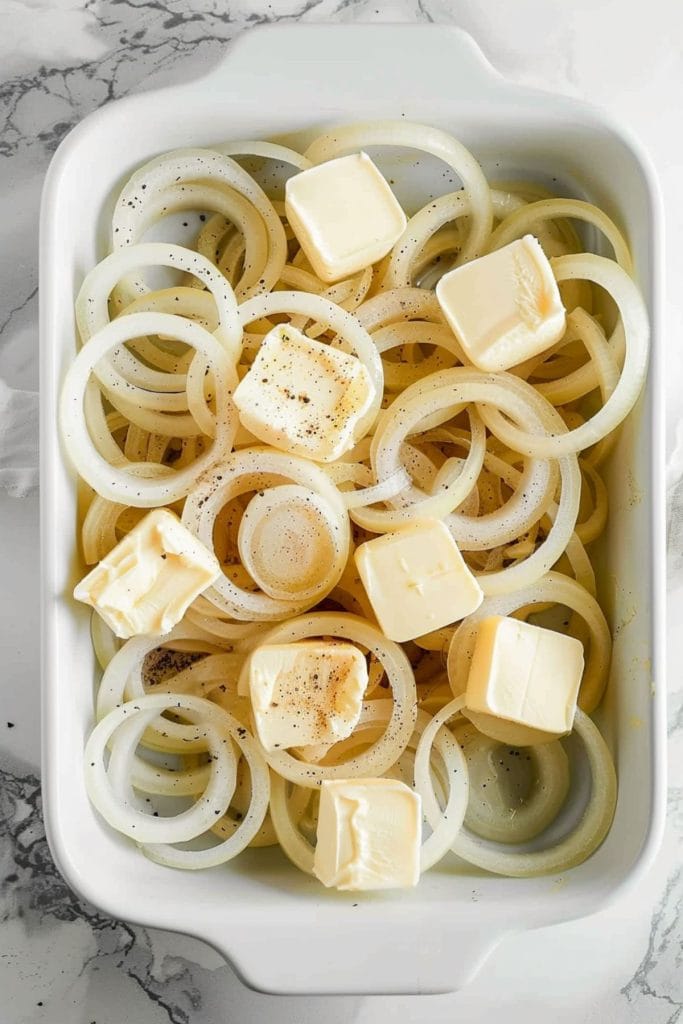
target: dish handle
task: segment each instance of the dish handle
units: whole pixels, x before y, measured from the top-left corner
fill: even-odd
[[[367,899],[367,894],[357,894],[360,898],[342,905],[334,897],[329,904],[318,903],[309,920],[310,905],[285,912],[274,907],[258,925],[253,916],[235,929],[235,920],[211,926],[199,936],[228,960],[243,982],[254,990],[281,995],[375,995],[442,994],[457,991],[467,985],[506,934],[481,904],[453,904],[446,917],[436,908],[432,914],[424,905],[418,916],[399,899],[394,903]]]
[[[359,34],[357,25],[305,25],[298,23],[259,26],[243,33],[230,43],[219,64],[204,77],[188,86],[205,95],[207,89],[225,93],[232,107],[245,89],[270,96],[273,105],[277,105],[278,81],[286,77],[288,98],[294,124],[309,113],[312,83],[316,83],[316,109],[326,109],[331,116],[343,116],[349,80],[367,80],[366,103],[369,115],[386,117],[411,116],[412,107],[424,109],[425,100],[435,103],[454,94],[480,102],[499,95],[500,77],[470,34],[458,27],[432,24],[367,24]],[[419,73],[410,77],[410,92],[406,93],[406,66],[419,64]],[[429,53],[429,60],[418,59],[419,53]]]

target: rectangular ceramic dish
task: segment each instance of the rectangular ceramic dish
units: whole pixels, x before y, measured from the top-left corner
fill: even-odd
[[[515,86],[497,76],[465,33],[438,26],[290,26],[260,29],[237,39],[218,68],[199,81],[115,102],[90,117],[70,134],[53,160],[44,189],[41,228],[42,468],[44,797],[49,842],[57,864],[74,889],[109,914],[143,924],[192,933],[220,949],[250,986],[283,993],[440,992],[461,987],[504,935],[593,913],[638,877],[656,850],[664,817],[664,769],[662,389],[661,385],[662,215],[653,173],[638,146],[599,112],[577,101]],[[181,873],[154,864],[97,818],[86,797],[81,764],[84,739],[91,726],[94,668],[87,615],[70,597],[77,576],[76,485],[57,436],[56,409],[60,383],[75,352],[73,298],[85,274],[106,251],[107,221],[114,195],[130,171],[153,155],[176,147],[310,130],[332,122],[402,116],[442,127],[464,140],[494,179],[533,178],[593,200],[618,221],[630,239],[653,324],[653,354],[647,392],[623,432],[609,477],[611,512],[601,593],[616,635],[612,681],[602,717],[618,766],[620,792],[615,824],[599,852],[561,879],[514,880],[450,867],[428,873],[415,891],[360,898],[327,892],[290,867],[276,850],[246,855],[230,866],[204,873]],[[445,190],[438,173],[432,173],[434,195]]]

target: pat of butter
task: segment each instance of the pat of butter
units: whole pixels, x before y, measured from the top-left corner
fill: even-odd
[[[483,595],[476,579],[470,571],[447,527],[440,520],[424,518],[400,530],[368,541],[357,548],[354,556],[361,579],[381,628],[387,637],[398,642],[407,641],[457,621],[474,611],[482,603]]]
[[[324,281],[332,282],[351,275],[383,258],[403,233],[407,222],[405,214],[384,177],[371,159],[363,152],[328,161],[290,177],[286,184],[285,206],[287,218],[306,256],[317,275]]]
[[[332,461],[354,445],[354,429],[372,404],[375,390],[368,371],[358,358],[316,341],[312,341],[291,326],[279,325],[269,332],[263,340],[251,368],[238,386],[233,397],[239,412],[242,425],[259,439],[282,450],[320,461]]]
[[[180,521],[173,513],[165,509],[155,509],[147,514],[92,570],[75,588],[74,597],[94,608],[118,637],[126,639],[136,635],[162,635],[167,633],[180,621],[189,605],[221,575],[221,569],[217,559]]]
[[[437,285],[436,294],[445,317],[471,363],[480,370],[488,372],[505,370],[543,352],[561,338],[565,330],[565,310],[550,264],[537,239],[530,234],[521,239],[457,268],[444,276]]]
[[[304,641],[288,644],[261,645],[252,653],[249,666],[249,688],[255,726],[262,745],[268,751],[315,744],[334,743],[351,735],[360,715],[363,697],[368,682],[367,663],[361,651],[352,644],[327,641]]]
[[[383,778],[323,781],[321,791],[313,872],[325,886],[345,890],[374,890],[413,887],[419,882],[422,832],[421,797],[402,782]]]
[[[465,714],[481,732],[512,746],[524,746],[547,742],[569,733],[572,728],[584,665],[583,645],[579,640],[554,631],[506,617],[492,616],[480,622],[467,685]]]

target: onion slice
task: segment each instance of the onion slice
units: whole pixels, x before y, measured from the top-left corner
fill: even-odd
[[[137,313],[112,321],[100,330],[79,352],[66,375],[60,401],[60,422],[62,434],[69,456],[83,479],[104,498],[136,507],[148,508],[169,504],[186,496],[202,473],[230,449],[237,429],[237,415],[230,398],[230,385],[232,366],[229,356],[216,338],[197,324],[180,317],[159,313]],[[112,466],[98,451],[89,434],[83,409],[84,398],[90,376],[100,360],[114,348],[132,339],[150,333],[162,333],[193,346],[207,361],[213,370],[217,385],[216,404],[216,433],[212,446],[190,466],[174,473],[171,479],[147,479],[133,476],[122,466]]]
[[[614,816],[617,796],[617,784],[614,764],[608,748],[599,730],[587,715],[577,708],[573,730],[582,738],[592,777],[592,784],[589,802],[577,826],[557,843],[545,849],[528,852],[521,852],[489,846],[486,842],[462,830],[453,844],[453,851],[466,861],[485,870],[510,877],[533,877],[544,874],[562,872],[583,862],[599,847],[608,832]]]

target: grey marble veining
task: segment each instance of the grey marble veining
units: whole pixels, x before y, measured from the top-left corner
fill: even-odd
[[[506,942],[468,990],[449,997],[366,999],[277,999],[248,992],[220,957],[197,940],[129,926],[101,914],[72,893],[52,864],[41,819],[38,753],[37,566],[36,495],[15,502],[0,493],[0,695],[0,1024],[48,1021],[52,1024],[166,1024],[212,1024],[219,1021],[338,1022],[487,1022],[504,1016],[508,1021],[619,1024],[673,1024],[683,1018],[681,905],[683,900],[683,690],[676,673],[683,644],[671,627],[670,764],[669,826],[664,848],[651,875],[621,903],[594,918]],[[669,0],[655,0],[646,11],[634,0],[617,5],[585,1],[525,0],[506,6],[495,0],[341,0],[220,1],[214,0],[0,0],[0,376],[17,388],[37,388],[37,225],[42,176],[59,141],[81,118],[104,103],[129,93],[195,77],[220,59],[227,42],[245,28],[268,21],[433,21],[458,23],[473,32],[500,69],[519,78],[586,95],[606,103],[640,130],[658,163],[675,236],[683,225],[683,202],[678,194],[683,145],[671,136],[683,80],[680,39],[683,19]],[[670,424],[683,413],[674,382],[683,369],[679,346],[671,354]],[[675,305],[667,311],[669,336],[680,336],[682,313]],[[669,618],[673,626],[683,616],[683,592],[673,593]],[[683,261],[670,244],[670,281],[683,274]],[[603,43],[618,20],[620,45],[610,48]]]

